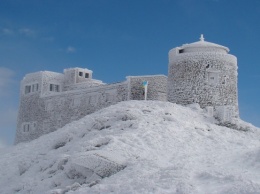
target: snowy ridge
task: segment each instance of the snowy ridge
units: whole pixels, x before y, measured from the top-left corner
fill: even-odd
[[[151,101],[126,101],[106,108],[73,122],[54,132],[48,134],[28,143],[21,143],[16,146],[0,150],[0,194],[19,193],[50,193],[54,194],[69,193],[181,193],[189,194],[218,193],[240,193],[247,194],[252,193],[256,194],[260,192],[260,131],[252,125],[237,120],[237,126],[242,126],[249,131],[240,131],[216,125],[214,119],[207,116],[205,112],[196,104],[186,107],[167,102]]]

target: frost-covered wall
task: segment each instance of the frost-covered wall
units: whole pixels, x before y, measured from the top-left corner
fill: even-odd
[[[133,99],[138,100],[136,99],[142,100],[143,92],[142,81],[149,81],[148,99],[153,100],[166,100],[166,87],[167,77],[162,75],[154,76],[143,76],[133,77],[129,76],[126,81],[113,84],[105,84],[101,81],[92,79],[92,74],[91,77],[84,76],[84,73],[92,73],[92,71],[79,68],[72,69],[64,70],[64,74],[46,71],[29,74],[25,76],[21,83],[21,88],[20,105],[18,117],[16,136],[15,143],[32,140],[37,138],[44,134],[54,131],[73,121],[77,120],[100,109],[116,103],[122,101]],[[82,74],[78,72],[84,72]]]
[[[20,109],[22,113],[19,117],[20,117],[20,122],[18,122],[19,130],[17,130],[16,143],[23,141],[26,141],[37,138],[43,134],[51,132],[63,126],[68,123],[81,118],[86,115],[104,107],[108,106],[117,102],[127,100],[127,83],[121,83],[119,84],[113,84],[101,87],[91,88],[87,90],[79,90],[74,92],[70,92],[58,93],[53,95],[42,97],[37,96],[25,98],[21,101]],[[23,127],[24,123],[36,124],[33,128],[29,126],[29,131],[24,131]]]
[[[127,78],[129,86],[129,91],[130,89],[129,95],[129,99],[134,100],[144,100],[144,91],[143,82],[146,81],[148,82],[147,96],[147,100],[155,100],[166,101],[167,99],[167,76],[161,75],[157,75],[155,76],[128,76]]]
[[[203,36],[201,41],[190,44],[188,44],[170,50],[169,55],[168,80],[168,101],[184,105],[188,104],[197,103],[203,108],[212,109],[213,115],[220,119],[222,121],[231,121],[233,117],[238,117],[239,113],[238,108],[237,81],[237,59],[235,56],[228,54],[229,49],[220,45],[204,41]]]

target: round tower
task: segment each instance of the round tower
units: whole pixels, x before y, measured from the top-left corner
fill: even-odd
[[[197,103],[203,108],[211,109],[212,114],[224,121],[229,121],[233,118],[239,116],[238,106],[237,83],[237,58],[229,53],[228,55],[229,49],[226,47],[205,41],[203,35],[201,35],[200,41],[189,44],[185,44],[180,47],[173,48],[169,52],[168,81],[168,101],[184,105],[188,104]]]

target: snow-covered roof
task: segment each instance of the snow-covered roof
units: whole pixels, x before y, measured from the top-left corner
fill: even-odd
[[[221,45],[205,41],[203,35],[204,34],[201,34],[200,41],[194,42],[195,43],[186,44],[182,45],[182,49],[189,48],[207,48],[211,47],[218,48],[226,50],[226,52],[229,52],[229,48],[226,47]]]
[[[159,74],[155,75],[147,75],[133,76],[126,76],[126,78],[135,78],[142,77],[140,78],[149,77],[167,77],[167,76],[162,74]]]
[[[69,71],[74,69],[81,70],[88,71],[92,73],[93,73],[93,71],[89,69],[85,68],[75,67],[71,68],[67,68],[62,71],[66,72],[64,71]]]

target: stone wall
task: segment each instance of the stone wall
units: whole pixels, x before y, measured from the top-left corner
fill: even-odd
[[[77,90],[86,89],[92,87],[100,86],[101,85],[105,85],[105,83],[101,82],[103,81],[90,79],[84,82],[75,84],[67,85],[64,86],[64,90],[62,91],[66,91]]]
[[[235,56],[221,52],[205,52],[183,53],[179,54],[175,52],[177,54],[170,53],[170,57],[168,73],[168,101],[176,103],[186,105],[186,104],[199,103],[202,108],[213,106],[211,107],[224,106],[234,106],[234,116],[238,118],[238,107],[237,84],[237,60]]]
[[[127,79],[129,86],[129,99],[132,100],[144,100],[144,90],[143,83],[144,81],[148,81],[147,98],[147,100],[155,100],[166,101],[167,99],[167,76],[161,75],[158,75],[154,76],[128,76]]]
[[[128,85],[126,81],[121,83],[113,84],[90,88],[83,90],[79,90],[55,93],[48,95],[40,96],[40,93],[36,93],[29,96],[25,96],[21,98],[20,105],[17,128],[15,143],[32,140],[37,138],[44,134],[54,131],[59,128],[60,128],[66,124],[79,119],[102,108],[109,106],[118,102],[127,100],[128,94]],[[29,129],[28,132],[24,126],[28,127],[26,126],[29,125]]]
[[[62,91],[64,86],[64,75],[60,73],[45,71],[46,72],[42,72],[42,81],[41,96],[46,96],[54,94],[52,93],[57,93],[54,91],[50,91],[50,84],[59,85],[59,91]]]
[[[65,86],[69,85],[73,85],[77,83],[85,82],[92,79],[92,73],[94,73],[90,70],[85,68],[81,68],[75,67],[76,68],[72,68],[64,69],[64,84]],[[85,76],[85,75],[87,73],[88,75],[87,80]],[[82,75],[79,75],[80,71]]]
[[[142,85],[142,81],[148,81],[148,91],[147,100],[157,100],[166,101],[167,77],[163,75],[151,76],[131,76],[127,77],[127,81],[113,84],[103,84],[100,80],[87,79],[83,82],[69,85],[65,85],[67,76],[58,73],[50,72],[42,72],[38,73],[30,74],[23,79],[21,86],[21,95],[15,143],[32,140],[37,138],[44,134],[54,131],[62,127],[66,124],[79,119],[102,108],[103,108],[121,101],[130,100],[144,100],[144,89]],[[39,87],[37,92],[26,94],[24,92],[25,85],[31,84],[33,83],[39,83]],[[50,84],[56,84],[60,86],[60,91],[50,91]],[[73,74],[73,69],[70,69],[70,73],[66,72],[68,76],[72,71]],[[69,83],[73,83],[71,79],[70,79]]]

